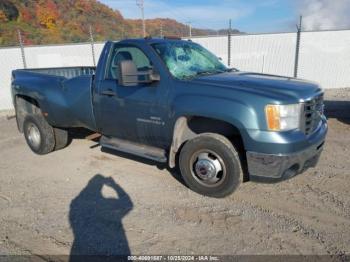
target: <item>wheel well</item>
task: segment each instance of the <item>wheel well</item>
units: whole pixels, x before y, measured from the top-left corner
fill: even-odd
[[[206,132],[220,134],[227,137],[230,136],[235,135],[239,135],[240,137],[240,133],[238,129],[232,125],[224,121],[219,120],[205,117],[200,117],[197,116],[193,117],[189,117],[188,120],[188,127],[193,133],[198,134]]]
[[[17,95],[15,98],[15,105],[16,115],[18,130],[23,133],[23,125],[24,119],[27,114],[36,114],[40,113],[40,108],[38,102],[34,99],[30,97],[21,95]]]
[[[169,167],[175,167],[176,157],[177,153],[181,150],[182,146],[189,140],[202,133],[214,133],[222,135],[229,139],[239,153],[244,174],[244,180],[247,180],[247,170],[246,153],[242,137],[240,132],[238,128],[231,124],[227,122],[220,120],[206,117],[196,116],[183,116],[177,120],[175,125],[172,144],[169,155]]]

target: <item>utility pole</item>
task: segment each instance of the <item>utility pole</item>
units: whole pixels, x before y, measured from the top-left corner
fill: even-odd
[[[25,56],[24,47],[23,40],[20,29],[17,29],[18,37],[18,39],[21,51],[22,60],[23,64],[23,68],[26,69],[27,67]]]
[[[229,23],[228,36],[228,64],[229,68],[231,64],[231,30],[232,28],[231,23],[231,19],[229,19]]]
[[[141,9],[142,23],[143,38],[144,37],[146,37],[146,28],[145,24],[144,11],[144,0],[136,0],[136,2],[137,6]]]
[[[125,24],[122,24],[122,39],[126,38],[125,37]]]
[[[160,26],[160,37],[163,38],[163,25],[161,21]]]
[[[191,21],[188,21],[187,24],[188,24],[189,32],[189,38],[192,38],[192,26]]]

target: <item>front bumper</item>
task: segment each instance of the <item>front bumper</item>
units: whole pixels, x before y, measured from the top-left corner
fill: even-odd
[[[327,131],[327,125],[325,122],[323,128],[320,128],[319,133],[317,136],[319,138],[305,149],[301,151],[291,153],[275,154],[270,154],[247,151],[246,155],[247,157],[248,169],[250,180],[264,182],[276,182],[288,179],[306,170],[307,168],[316,166],[322,151]]]

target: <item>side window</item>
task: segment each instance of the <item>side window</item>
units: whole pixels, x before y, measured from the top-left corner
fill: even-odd
[[[135,63],[138,70],[139,71],[146,71],[152,69],[152,64],[151,62],[143,52],[139,48],[131,46],[117,46],[113,51],[110,60],[107,73],[107,78],[110,79],[118,79],[119,69],[119,63],[122,61],[127,60],[131,60]]]

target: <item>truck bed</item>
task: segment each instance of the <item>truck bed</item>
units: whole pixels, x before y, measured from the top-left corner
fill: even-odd
[[[45,68],[25,69],[21,69],[24,71],[32,72],[42,74],[56,76],[65,77],[63,78],[70,79],[78,76],[87,75],[94,75],[96,70],[96,67],[83,67],[79,66],[81,67],[71,67]]]
[[[40,106],[48,115],[47,119],[51,125],[62,127],[84,127],[95,131],[95,123],[92,106],[92,83],[96,68],[94,67],[64,67],[60,68],[19,69],[12,72],[13,81],[11,86],[16,90],[16,94],[23,97],[35,94],[34,98]]]

